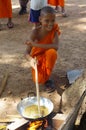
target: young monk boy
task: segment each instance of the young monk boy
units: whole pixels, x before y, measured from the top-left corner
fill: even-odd
[[[38,80],[39,84],[44,84],[45,88],[47,92],[53,92],[55,89],[55,85],[53,81],[51,80],[50,79],[51,73],[53,69],[58,56],[58,52],[57,54],[58,49],[59,39],[58,37],[60,33],[59,29],[58,24],[55,23],[55,11],[52,7],[46,6],[42,8],[40,15],[39,20],[41,24],[41,26],[40,27],[33,30],[28,41],[26,41],[27,46],[26,57],[32,67],[32,73],[33,81],[35,81],[35,73],[34,66],[37,62],[38,76]]]

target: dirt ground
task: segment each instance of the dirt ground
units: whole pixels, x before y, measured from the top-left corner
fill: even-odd
[[[2,82],[3,76],[7,71],[9,75],[7,82],[7,83],[2,94],[0,98],[0,119],[3,120],[8,120],[9,117],[11,121],[11,119],[17,116],[18,117],[19,116],[17,112],[16,107],[17,103],[23,98],[27,97],[28,93],[32,91],[35,92],[35,85],[32,80],[31,71],[29,65],[24,56],[25,49],[26,47],[24,43],[27,40],[32,28],[32,24],[28,22],[29,8],[29,2],[28,5],[28,14],[22,15],[20,16],[18,13],[20,9],[19,5],[18,0],[12,0],[14,29],[8,29],[6,25],[7,21],[7,19],[1,19],[2,31],[0,31],[0,85]],[[61,96],[61,95],[65,89],[69,87],[68,81],[66,77],[66,74],[68,70],[77,69],[82,69],[86,67],[86,1],[84,0],[66,0],[65,7],[68,17],[65,18],[60,15],[62,14],[56,14],[56,21],[58,22],[61,32],[59,50],[59,56],[52,73],[52,77],[55,81],[56,86],[57,90],[54,93],[48,94],[44,92],[42,86],[40,89],[40,95],[42,95],[51,99],[54,101],[55,109],[55,111],[59,111],[59,104]],[[73,97],[75,96],[77,95],[73,95]]]

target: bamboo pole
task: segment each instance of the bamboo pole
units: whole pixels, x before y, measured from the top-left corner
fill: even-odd
[[[2,82],[0,88],[0,96],[1,96],[6,86],[7,81],[8,77],[8,73],[7,71],[3,77]]]

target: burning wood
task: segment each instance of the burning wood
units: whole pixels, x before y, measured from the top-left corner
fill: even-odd
[[[42,127],[43,120],[39,121],[36,121],[29,123],[29,125],[27,129],[28,130],[37,130],[37,127],[38,129],[41,125]]]
[[[48,120],[46,119],[41,119],[43,120],[38,120],[30,122],[28,125],[28,126],[27,130],[39,130],[39,129],[43,130],[47,128],[48,126]]]

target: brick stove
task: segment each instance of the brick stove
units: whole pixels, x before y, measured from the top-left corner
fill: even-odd
[[[41,122],[41,124],[39,125],[40,126],[36,128],[34,127],[30,128],[32,127],[29,127],[31,123],[35,122],[35,121],[34,119],[34,121],[32,120],[27,120],[23,118],[21,119],[19,119],[12,123],[7,126],[7,130],[58,130],[58,129],[64,121],[63,119],[64,119],[63,115],[61,113],[62,117],[62,119],[60,119],[61,115],[60,117],[59,114],[56,114],[53,118],[51,115],[42,119],[43,120],[36,120],[37,121],[40,121],[34,124],[37,125],[40,123],[39,122]]]
[[[42,118],[44,119],[36,120],[30,120],[20,119],[14,122],[7,126],[7,130],[53,130],[52,127],[52,119],[48,118]]]
[[[10,124],[10,125],[7,126],[7,130],[53,130],[51,126],[52,125],[44,126],[47,125],[43,122],[47,122],[43,120],[45,119],[42,120],[36,121],[27,121],[23,119],[24,120],[19,120],[15,122]]]

